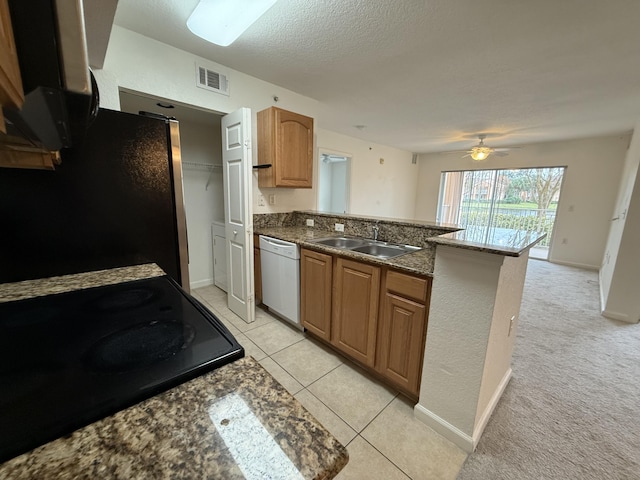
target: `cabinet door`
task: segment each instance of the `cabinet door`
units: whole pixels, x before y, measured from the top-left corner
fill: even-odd
[[[383,300],[377,343],[377,349],[376,369],[387,378],[402,388],[417,395],[419,386],[426,330],[425,306],[415,302],[387,292]]]
[[[21,107],[24,101],[24,97],[20,73],[8,6],[7,0],[0,0],[0,130],[5,131],[4,119],[1,107],[6,106]]]
[[[260,169],[258,173],[259,187],[279,187],[312,188],[313,152],[313,118],[302,115],[275,107],[271,107],[257,113],[258,127],[258,161],[260,165],[271,164],[270,168]]]
[[[330,340],[331,309],[332,291],[332,257],[318,252],[302,249],[301,254],[301,317],[302,325],[314,334],[326,340]]]
[[[312,188],[313,128],[313,119],[308,117],[284,110],[277,109],[275,124],[276,125],[277,163],[275,167],[276,186],[305,187]]]
[[[355,359],[368,366],[374,367],[378,304],[380,281],[380,268],[374,266],[340,258],[337,258],[334,279],[334,301],[331,338],[332,344]]]
[[[259,235],[254,234],[254,285],[256,305],[257,305],[262,303],[262,292],[261,269],[261,258],[259,244]]]

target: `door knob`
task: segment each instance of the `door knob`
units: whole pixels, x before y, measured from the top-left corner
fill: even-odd
[[[234,236],[237,235],[237,231],[235,229],[233,232]]]

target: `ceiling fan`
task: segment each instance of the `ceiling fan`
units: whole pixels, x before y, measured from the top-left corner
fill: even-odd
[[[462,158],[469,156],[475,161],[481,161],[486,159],[491,154],[498,156],[506,156],[508,155],[507,151],[515,148],[524,148],[520,146],[515,146],[507,148],[493,148],[484,144],[484,140],[487,135],[485,134],[478,134],[479,142],[476,146],[474,146],[469,150],[460,150],[445,152],[448,153],[465,153]]]

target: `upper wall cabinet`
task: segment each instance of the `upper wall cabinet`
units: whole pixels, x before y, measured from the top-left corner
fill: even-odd
[[[259,187],[312,188],[313,156],[313,118],[308,117],[275,107],[271,107],[257,113],[258,129],[258,165],[271,165],[271,167],[259,169]]]
[[[2,106],[11,106],[16,108],[20,108],[24,101],[24,96],[18,61],[7,0],[0,0],[0,130],[6,133],[4,118],[2,111]]]

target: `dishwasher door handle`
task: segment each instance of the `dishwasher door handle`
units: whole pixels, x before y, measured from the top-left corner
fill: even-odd
[[[273,245],[277,246],[288,247],[295,246],[295,244],[290,242],[281,241],[271,238],[264,237],[267,242]]]

